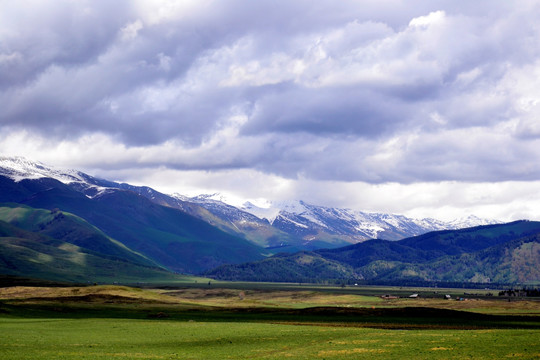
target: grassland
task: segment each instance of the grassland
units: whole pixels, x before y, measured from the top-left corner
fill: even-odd
[[[118,286],[64,287],[42,287],[16,286],[0,288],[0,359],[284,359],[387,359],[391,358],[428,359],[484,359],[505,358],[540,359],[540,302],[522,299],[510,301],[488,296],[482,291],[465,301],[443,300],[443,294],[453,291],[452,297],[464,296],[463,290],[378,288],[344,288],[316,287],[270,284],[240,284],[214,283],[192,286],[145,289]],[[413,292],[420,293],[422,297],[415,299],[404,297],[385,300],[376,295],[390,293],[405,296]]]

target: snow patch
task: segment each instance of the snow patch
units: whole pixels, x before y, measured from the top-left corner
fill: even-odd
[[[298,227],[307,229],[310,227],[306,226],[308,225],[302,224],[291,219],[287,217],[280,215],[278,217],[283,220],[287,222],[291,223]]]
[[[73,170],[67,170],[51,167],[38,162],[33,162],[21,157],[8,157],[2,156],[0,159],[0,174],[8,177],[17,182],[28,179],[52,178],[66,184],[69,184],[75,182],[85,182],[80,172]]]
[[[260,207],[254,204],[247,200],[240,208],[240,209],[253,215],[261,219],[267,219],[272,225],[275,220],[279,214],[281,210],[278,208],[272,207],[271,205],[267,207]]]

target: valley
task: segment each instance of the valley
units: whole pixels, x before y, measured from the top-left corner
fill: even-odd
[[[299,201],[270,205],[263,218],[261,208],[235,207],[211,196],[192,198],[165,195],[150,188],[97,179],[76,171],[62,171],[20,159],[1,159],[0,164],[0,327],[0,358],[5,359],[91,359],[128,358],[163,359],[299,359],[418,358],[433,359],[464,358],[487,359],[513,357],[528,359],[540,356],[537,339],[540,328],[539,298],[525,296],[526,290],[499,295],[501,289],[534,289],[540,282],[540,223],[526,220],[496,224],[473,218],[462,228],[429,220],[414,221],[398,215],[372,214],[315,206]]]

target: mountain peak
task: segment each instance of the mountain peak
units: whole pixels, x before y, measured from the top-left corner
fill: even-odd
[[[257,202],[257,204],[248,201],[241,205],[240,209],[249,213],[261,219],[266,219],[272,224],[281,211],[281,209],[273,206],[271,202],[266,201],[262,202]]]
[[[176,192],[170,195],[173,198],[183,201],[189,201],[190,199],[190,198],[186,196]]]
[[[66,170],[52,167],[39,162],[35,162],[19,156],[15,157],[0,156],[0,174],[10,178],[17,182],[26,179],[52,178],[64,183],[81,182],[85,181],[83,178],[82,173],[74,170]]]
[[[478,216],[474,215],[467,215],[469,216],[459,218],[452,221],[450,223],[455,229],[471,227],[482,225],[488,225],[498,223],[500,222],[488,219],[479,218]]]
[[[210,194],[200,194],[190,199],[197,202],[214,201],[216,201],[221,202],[227,204],[229,203],[227,197],[224,195],[220,193],[214,193]]]

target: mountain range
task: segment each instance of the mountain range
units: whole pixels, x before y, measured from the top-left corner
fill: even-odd
[[[99,198],[123,190],[131,191],[157,204],[181,210],[235,236],[242,237],[255,244],[267,248],[280,248],[279,251],[313,250],[319,248],[337,247],[376,238],[390,240],[397,240],[431,231],[461,228],[494,223],[497,221],[483,219],[473,216],[448,222],[428,218],[422,219],[413,219],[400,215],[364,212],[347,209],[318,206],[297,200],[270,202],[257,206],[248,201],[238,208],[225,202],[226,198],[218,194],[187,197],[179,194],[167,195],[145,186],[136,186],[96,178],[76,170],[63,170],[18,157],[0,157],[0,176],[8,177],[16,182],[23,180],[54,179],[85,195],[90,199]]]
[[[290,252],[338,247],[373,239],[398,240],[432,231],[463,228],[497,223],[497,221],[479,218],[473,215],[447,222],[429,218],[419,219],[408,218],[402,215],[368,212],[309,204],[301,200],[277,201],[265,201],[263,205],[258,206],[248,201],[237,207],[227,203],[227,198],[219,194],[201,195],[194,197],[187,197],[177,194],[172,194],[175,198],[184,202],[182,209],[209,222],[225,231],[240,235],[257,244],[273,251]],[[192,204],[196,204],[211,212],[210,216],[195,211]]]
[[[174,207],[160,205],[157,196],[154,201],[135,192],[128,186],[97,179],[79,172],[58,172],[51,168],[19,158],[13,159],[3,158],[0,163],[0,184],[1,220],[17,227],[21,227],[17,215],[28,208],[33,212],[43,209],[50,212],[75,215],[90,224],[111,239],[132,252],[141,254],[157,266],[167,271],[186,273],[197,273],[225,263],[232,263],[259,259],[263,258],[263,249],[244,239],[224,232],[202,220]],[[29,216],[31,231],[39,232],[42,225],[38,216]],[[73,231],[68,223],[60,229],[64,232]],[[40,261],[48,256],[39,256],[33,261]],[[107,256],[111,255],[109,250],[100,253]],[[115,258],[126,260],[125,256],[116,255]],[[55,235],[56,240],[66,240]],[[143,192],[144,188],[136,189]]]
[[[284,253],[255,262],[233,265],[223,265],[205,275],[224,280],[310,282],[326,281],[330,279],[345,281],[352,283],[362,281],[379,284],[423,284],[427,282],[444,283],[495,283],[499,284],[532,283],[540,283],[540,222],[528,221],[517,221],[512,223],[481,226],[457,230],[438,231],[397,241],[379,240],[375,239],[340,248],[298,252],[293,254]]]
[[[253,270],[259,274],[280,274],[260,278],[282,281],[312,278],[367,279],[401,278],[406,273],[422,273],[423,268],[435,266],[430,262],[453,261],[443,258],[459,254],[432,255],[422,261],[425,249],[408,246],[407,239],[429,232],[482,225],[491,226],[492,221],[471,217],[456,222],[443,222],[432,219],[412,219],[399,215],[366,212],[312,205],[302,201],[268,202],[256,205],[249,202],[237,207],[227,203],[219,194],[188,197],[179,194],[167,195],[145,186],[136,186],[97,178],[75,170],[63,170],[18,157],[0,157],[0,274],[39,277],[55,280],[78,281],[152,279],[170,279],[175,273],[206,274],[219,278],[250,279],[248,275],[230,275],[242,273],[236,265],[252,267],[262,266],[269,271]],[[350,247],[358,247],[355,257],[366,259],[374,244],[381,244],[380,258],[358,266],[326,255]],[[301,259],[296,262],[306,268],[322,261],[326,266],[319,266],[321,273],[302,273],[284,265],[296,258]],[[394,252],[418,256],[387,258],[383,256]],[[461,251],[460,256],[481,256],[471,251]],[[487,278],[460,276],[465,281]],[[449,244],[441,243],[437,247],[446,248]],[[272,269],[266,268],[271,262],[276,266]],[[489,246],[474,251],[488,251]],[[432,275],[419,278],[429,279]]]

